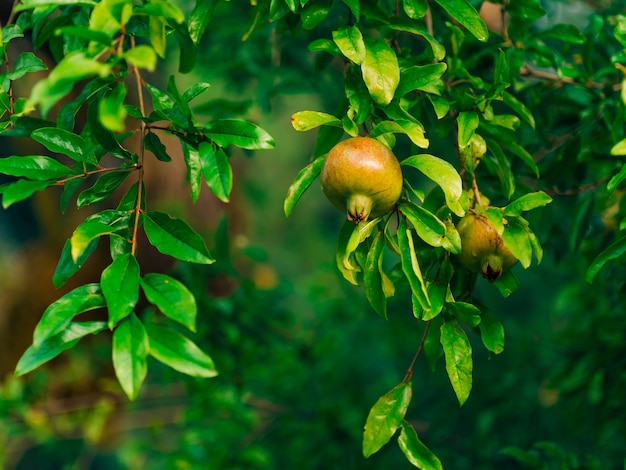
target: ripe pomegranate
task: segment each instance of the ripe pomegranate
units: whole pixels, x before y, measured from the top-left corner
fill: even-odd
[[[389,148],[374,138],[366,137],[353,137],[340,142],[331,149],[324,162],[321,172],[321,179],[322,189],[327,198],[338,208],[347,213],[347,218],[357,224],[371,218],[379,217],[391,211],[397,202],[402,192],[403,180],[402,172],[398,160]]]

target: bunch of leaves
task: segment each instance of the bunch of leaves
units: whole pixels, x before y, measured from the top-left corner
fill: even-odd
[[[292,125],[298,132],[320,128],[311,163],[301,170],[290,187],[283,207],[288,217],[299,199],[320,173],[327,151],[343,136],[369,135],[392,147],[397,155],[410,155],[400,159],[405,175],[404,192],[393,214],[356,225],[347,220],[339,234],[336,260],[339,271],[351,284],[361,284],[374,311],[387,319],[386,301],[401,287],[408,284],[414,318],[427,324],[416,357],[423,350],[431,363],[443,353],[448,376],[461,406],[468,399],[472,384],[472,349],[465,329],[475,330],[490,353],[502,353],[505,333],[497,318],[481,310],[471,295],[477,276],[466,272],[454,261],[463,248],[455,223],[469,211],[485,215],[525,270],[534,256],[539,264],[544,252],[524,213],[551,203],[552,197],[526,183],[534,178],[543,185],[537,156],[527,149],[527,134],[536,132],[535,116],[518,92],[544,79],[582,85],[591,90],[614,85],[614,74],[608,75],[609,63],[591,78],[587,68],[574,66],[571,58],[559,53],[559,45],[566,44],[572,55],[598,35],[591,29],[589,38],[573,25],[557,24],[538,32],[531,24],[546,13],[535,1],[518,2],[505,10],[510,17],[508,29],[491,39],[480,15],[469,2],[403,2],[399,5],[308,2],[304,5],[290,2],[269,11],[274,20],[289,19],[290,12],[300,14],[302,29],[312,29],[323,23],[331,30],[330,36],[311,41],[309,51],[333,56],[343,63],[345,99],[334,112],[302,111],[293,114]],[[398,442],[407,459],[419,468],[441,468],[438,459],[422,444],[404,416],[411,399],[412,365],[401,384],[382,396],[370,412],[364,432],[363,454],[370,457],[401,428]],[[510,295],[520,284],[510,270],[494,283],[504,296]],[[426,179],[410,178],[409,168],[417,169]],[[545,75],[536,72],[539,67],[553,67],[555,71]],[[425,152],[431,147],[446,158]],[[611,260],[622,251],[614,251]]]
[[[15,179],[0,188],[4,209],[50,186],[62,186],[61,205],[63,212],[74,199],[77,207],[109,207],[95,210],[76,228],[64,246],[53,279],[55,287],[62,287],[83,265],[103,239],[108,241],[111,263],[102,271],[100,281],[77,287],[46,308],[34,332],[33,343],[17,364],[16,374],[26,374],[76,344],[84,336],[112,330],[112,361],[122,389],[131,399],[136,397],[147,372],[148,355],[183,373],[201,377],[212,377],[218,374],[210,357],[173,326],[177,324],[194,333],[198,308],[194,297],[184,283],[164,273],[141,273],[137,255],[140,231],[144,232],[149,243],[162,254],[181,262],[209,264],[215,261],[201,235],[183,219],[147,207],[144,168],[156,159],[167,163],[172,160],[158,132],[177,137],[183,150],[192,201],[198,200],[203,181],[220,200],[228,202],[232,188],[231,146],[252,150],[273,148],[273,137],[252,122],[232,118],[203,123],[197,120],[189,103],[210,85],[200,82],[181,92],[172,75],[164,85],[146,80],[145,73],[156,70],[159,58],[166,56],[168,37],[176,41],[179,51],[179,73],[187,73],[195,67],[195,52],[211,17],[213,2],[199,1],[187,19],[180,9],[167,0],[119,0],[87,1],[29,0],[15,4],[13,15],[16,21],[2,27],[1,125],[2,135],[30,137],[47,149],[50,155],[16,155],[0,159],[0,172]],[[7,57],[12,40],[30,34],[36,47],[47,46],[56,62],[47,75],[33,86],[29,96],[17,97],[12,91],[14,82],[46,68],[33,52],[22,52],[12,64]],[[141,291],[149,303],[164,315],[147,323],[137,311]],[[106,310],[107,321],[74,321],[77,314],[100,309]],[[86,123],[77,122],[78,112],[86,114]],[[118,188],[124,191],[116,205],[114,197]],[[140,146],[133,148],[132,136],[139,136]],[[131,176],[136,182],[122,185]],[[144,100],[144,95],[151,98],[151,107]],[[137,99],[130,97],[133,86]]]

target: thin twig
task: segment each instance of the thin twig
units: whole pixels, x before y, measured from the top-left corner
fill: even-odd
[[[146,131],[146,123],[142,120],[140,124],[141,146],[138,163],[137,166],[139,170],[138,181],[138,191],[135,209],[135,218],[132,239],[131,254],[135,257],[137,249],[137,238],[140,216],[142,208],[141,207],[143,187],[144,177],[144,168],[143,166],[145,150],[144,140]],[[142,115],[145,115],[145,106],[143,98],[142,79],[138,68],[135,64],[133,71],[135,76],[140,110]],[[135,48],[135,40],[134,36],[130,36],[131,47]]]
[[[431,322],[430,319],[426,324],[426,326],[418,348],[406,373],[403,380],[403,383],[407,383],[411,378],[413,374],[413,368],[423,348]]]

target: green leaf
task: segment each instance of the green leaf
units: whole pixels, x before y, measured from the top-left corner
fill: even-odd
[[[446,48],[430,33],[425,25],[409,19],[401,18],[394,18],[390,26],[393,30],[408,32],[419,36],[428,42],[432,50],[433,54],[435,60],[439,61],[443,60],[446,54]]]
[[[583,44],[587,41],[585,36],[574,24],[556,24],[549,28],[542,31],[538,34],[538,37],[543,38],[557,39],[574,44]]]
[[[460,148],[464,148],[468,146],[473,135],[479,124],[479,118],[477,113],[472,111],[461,111],[457,117],[458,135],[458,144]]]
[[[183,93],[182,98],[186,103],[191,101],[206,91],[210,88],[210,84],[205,82],[197,82],[193,84]],[[231,106],[236,106],[237,104],[235,103]]]
[[[423,17],[426,13],[428,9],[428,5],[426,0],[403,0],[402,2],[404,11],[410,19],[419,19]]]
[[[401,257],[401,266],[410,286],[413,298],[418,301],[419,306],[424,310],[429,310],[431,306],[426,285],[423,278],[416,254],[411,230],[407,228],[405,217],[401,217],[397,233],[398,239],[398,245]],[[417,309],[418,305],[413,301],[413,313],[418,319],[422,313]]]
[[[163,162],[167,162],[171,161],[171,157],[168,155],[166,147],[162,143],[159,138],[155,133],[149,131],[145,134],[144,143],[146,150],[150,151],[158,160]]]
[[[411,166],[417,169],[430,179],[439,185],[443,191],[448,207],[457,215],[461,217],[465,214],[465,210],[461,203],[461,199],[463,192],[462,180],[456,169],[448,162],[432,155],[426,154],[419,154],[407,158],[400,163],[405,166]]]
[[[317,158],[300,171],[289,188],[284,203],[284,212],[287,218],[289,216],[302,195],[319,175],[325,159],[325,155]]]
[[[488,29],[476,10],[468,0],[435,0],[450,16],[462,25],[473,35],[479,40],[484,42],[488,40],[489,34]]]
[[[78,259],[74,260],[71,254],[71,242],[68,238],[65,243],[52,278],[54,287],[58,288],[65,284],[65,282],[79,270],[98,245],[98,240],[96,239],[89,244]]]
[[[341,51],[344,56],[356,64],[361,65],[365,59],[366,53],[366,49],[362,34],[356,26],[344,26],[331,33],[334,41]]]
[[[79,208],[100,202],[109,198],[112,194],[124,181],[131,172],[122,169],[121,171],[112,171],[101,175],[94,184],[94,185],[80,193],[77,199],[77,207]]]
[[[0,158],[0,173],[12,176],[23,177],[39,181],[65,178],[71,175],[71,170],[66,166],[52,158],[44,156],[11,156]]]
[[[623,256],[626,252],[626,237],[622,237],[610,245],[599,254],[592,262],[586,272],[586,281],[591,284],[597,275],[608,263],[616,260]]]
[[[385,245],[385,239],[384,232],[379,231],[375,237],[368,252],[364,269],[364,278],[363,282],[366,297],[373,309],[383,318],[387,320],[386,303],[386,297],[383,286],[382,272],[382,262],[383,252]]]
[[[446,363],[446,369],[447,373],[460,405],[464,404],[469,396],[472,386],[472,349],[466,334],[456,321],[449,321],[442,324],[441,329],[441,336],[440,340],[443,347]]]
[[[404,214],[414,227],[419,237],[425,242],[434,247],[441,247],[446,239],[446,225],[437,217],[426,209],[411,202],[400,203],[400,211]]]
[[[421,148],[428,148],[429,144],[429,140],[425,136],[425,130],[422,124],[417,122],[399,119],[400,120],[388,121],[381,121],[373,128],[370,134],[371,137],[377,137],[389,133],[402,133],[407,135],[414,144]]]
[[[501,354],[504,350],[504,327],[490,311],[487,310],[481,314],[481,319],[479,327],[481,338],[483,343],[488,350],[496,354]]]
[[[66,329],[73,317],[81,313],[95,309],[102,308],[106,306],[104,297],[98,283],[94,283],[78,287],[69,292],[51,304],[44,312],[34,331],[33,338],[33,345],[35,349],[39,349],[43,342]]]
[[[149,302],[158,307],[161,312],[171,319],[178,322],[195,333],[197,309],[195,298],[185,285],[179,281],[164,274],[148,273],[141,280],[141,286]]]
[[[357,249],[362,242],[369,237],[373,229],[378,224],[378,219],[368,220],[366,223],[356,224],[346,219],[342,228],[339,234],[336,255],[336,263],[338,268],[346,280],[355,285],[359,285],[356,276],[360,271],[360,267],[355,263],[354,254]]]
[[[441,463],[437,456],[430,451],[420,440],[411,424],[403,420],[401,424],[401,433],[398,439],[398,445],[410,463],[421,470],[442,470],[443,468]]]
[[[54,181],[40,181],[18,180],[18,181],[1,186],[0,187],[0,193],[2,193],[2,206],[5,210],[15,203],[19,202],[31,196],[37,191],[42,190],[54,184]]]
[[[72,259],[76,262],[88,248],[93,240],[105,235],[110,235],[121,231],[125,229],[128,230],[128,213],[121,211],[103,211],[103,212],[95,214],[84,221],[75,229],[70,239]]]
[[[622,155],[626,155],[626,138],[623,139],[615,144],[614,144],[610,151],[611,156],[612,155],[620,156]]]
[[[101,286],[106,302],[108,309],[108,325],[111,330],[123,319],[129,315],[136,306],[139,296],[139,285],[140,281],[139,266],[135,257],[130,252],[116,257],[109,266],[102,271],[101,278]]]
[[[87,143],[82,137],[69,131],[53,127],[45,127],[34,130],[31,135],[33,139],[45,146],[49,151],[65,155],[78,162],[85,161],[85,151],[87,148]]]
[[[505,245],[525,269],[529,267],[532,261],[533,248],[529,236],[529,229],[516,218],[509,219],[502,236]]]
[[[544,206],[552,202],[552,198],[542,191],[538,191],[533,193],[529,193],[524,195],[512,202],[504,208],[503,216],[519,216],[525,211],[531,210],[535,208]]]
[[[212,144],[207,142],[202,142],[199,146],[199,158],[202,166],[203,174],[208,186],[215,195],[223,202],[229,202],[229,198],[233,183],[233,175],[231,166],[225,153],[220,147],[216,150]]]
[[[251,122],[239,119],[218,119],[206,127],[204,133],[206,137],[212,140],[219,146],[224,147],[231,145],[250,150],[269,149],[274,148],[275,144],[272,137],[264,130]]]
[[[12,71],[6,74],[6,78],[10,80],[16,80],[22,77],[28,73],[37,72],[47,70],[47,66],[32,52],[23,52],[17,58]]]
[[[411,400],[412,394],[412,388],[410,383],[402,382],[391,390],[381,396],[370,410],[366,421],[363,439],[363,454],[366,458],[374,454],[388,442],[401,425]]]
[[[211,358],[205,353],[198,348],[198,346],[189,339],[181,334],[171,329],[149,323],[145,325],[148,334],[150,347],[149,348],[150,354],[158,360],[168,366],[180,372],[191,376],[208,378],[215,377],[218,373]]]
[[[195,6],[189,17],[188,24],[189,35],[196,45],[199,43],[206,30],[207,26],[211,19],[218,0],[196,0]]]
[[[342,126],[341,120],[336,117],[326,113],[313,111],[301,111],[293,114],[291,120],[291,124],[296,131],[307,131],[323,125],[332,125],[338,127]]]
[[[402,97],[409,92],[422,89],[427,86],[441,79],[442,75],[447,71],[447,63],[436,63],[422,66],[412,66],[401,70],[400,81],[396,93],[397,97]]]
[[[456,302],[450,302],[446,304],[446,307],[455,315],[457,319],[473,327],[475,327],[479,325],[481,321],[481,310],[473,304],[464,302],[454,301]]]
[[[98,103],[98,115],[100,122],[104,128],[114,132],[121,132],[125,130],[125,121],[127,112],[123,105],[126,97],[126,89],[123,82],[118,82],[106,93],[104,93]]]
[[[515,141],[509,141],[505,148],[512,153],[520,158],[529,168],[533,170],[537,179],[539,176],[539,170],[531,154],[525,149]]]
[[[377,104],[384,105],[389,104],[392,100],[400,80],[400,71],[396,54],[383,39],[366,41],[366,55],[361,65],[363,79],[373,99]]]
[[[503,102],[510,108],[518,114],[525,122],[531,126],[531,128],[535,129],[535,122],[534,117],[531,112],[526,106],[525,104],[520,101],[515,97],[506,91],[502,93]]]
[[[112,343],[112,360],[117,378],[122,388],[130,400],[135,400],[147,373],[147,357],[149,349],[149,343],[146,331],[142,323],[134,313],[129,317],[119,323],[113,334]]]
[[[183,143],[182,145],[184,158],[187,172],[187,180],[189,181],[191,197],[193,202],[197,202],[200,193],[202,182],[202,166],[200,159],[199,151],[190,145]]]
[[[64,351],[71,348],[82,338],[90,334],[96,334],[106,329],[107,327],[105,322],[76,322],[71,324],[63,331],[47,339],[37,348],[31,345],[20,359],[16,367],[15,376],[21,376],[33,370],[57,356]]]
[[[157,250],[166,255],[185,261],[202,264],[210,264],[215,261],[211,256],[206,246],[204,239],[187,224],[184,220],[177,218],[172,218],[164,212],[156,211],[150,211],[143,214],[144,230],[151,244],[157,248]]]
[[[613,193],[618,186],[626,177],[626,165],[623,165],[619,172],[611,178],[607,184],[607,190],[609,193]]]
[[[45,117],[54,105],[69,93],[77,82],[94,75],[102,77],[108,76],[111,71],[111,66],[100,62],[87,56],[81,51],[75,51],[68,54],[53,68],[48,77],[36,83],[31,92],[27,107],[33,107],[39,104],[41,109],[41,113]]]
[[[96,2],[92,0],[24,0],[15,6],[15,12],[19,12],[25,10],[32,9],[37,7],[50,6],[77,5],[88,6],[95,6]]]

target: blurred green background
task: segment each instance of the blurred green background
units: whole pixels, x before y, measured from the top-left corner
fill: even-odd
[[[199,52],[200,67],[195,75],[176,77],[181,90],[199,80],[212,85],[195,110],[206,119],[241,115],[258,123],[276,139],[276,151],[234,154],[235,194],[228,208],[207,196],[193,208],[188,194],[154,187],[153,205],[193,214],[194,225],[203,231],[218,262],[210,266],[178,265],[167,267],[192,287],[199,304],[198,331],[193,339],[212,356],[221,375],[208,381],[185,377],[152,361],[147,380],[136,402],[128,403],[114,378],[106,339],[94,337],[44,368],[16,380],[9,371],[0,382],[0,463],[8,469],[397,469],[412,468],[393,441],[369,459],[362,458],[361,441],[366,415],[376,399],[401,381],[421,340],[424,327],[413,318],[408,296],[398,292],[389,305],[389,321],[383,321],[368,305],[362,290],[346,283],[335,268],[336,237],[344,218],[324,198],[317,182],[308,190],[288,220],[281,206],[290,182],[311,157],[316,132],[296,133],[289,123],[292,113],[306,109],[331,112],[343,94],[341,71],[320,54],[304,53],[312,35],[280,39],[272,25],[263,26],[245,43],[247,3],[219,2],[213,26]],[[590,286],[584,280],[585,269],[603,242],[602,221],[594,218],[578,253],[565,249],[572,212],[584,199],[562,197],[535,217],[546,253],[543,263],[526,271],[514,268],[522,287],[505,300],[493,286],[479,278],[474,298],[502,322],[506,330],[505,352],[491,357],[475,335],[470,335],[474,352],[474,386],[468,402],[460,408],[447,378],[442,357],[432,371],[423,357],[418,360],[413,377],[414,397],[407,416],[426,445],[440,457],[445,469],[591,468],[616,469],[625,467],[626,414],[623,404],[626,376],[623,268],[617,267]],[[34,202],[0,214],[0,329],[5,337],[29,336],[41,312],[31,312],[15,282],[51,286],[50,275],[63,241],[73,230],[71,216],[50,221],[56,195],[51,191]],[[164,80],[176,70],[174,50],[156,75]],[[11,357],[23,351],[8,351],[17,341],[0,352],[5,369],[14,367]],[[20,143],[4,141],[0,145],[6,154],[20,151]]]

